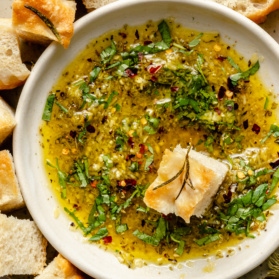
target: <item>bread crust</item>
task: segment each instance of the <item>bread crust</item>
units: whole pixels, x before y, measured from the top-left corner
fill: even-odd
[[[89,12],[93,10],[101,7],[110,3],[117,1],[118,0],[82,0],[83,3],[86,8]]]
[[[272,3],[263,9],[260,9],[257,11],[253,13],[249,14],[246,16],[255,22],[259,24],[259,23],[263,23],[266,20],[267,16],[267,15],[276,10],[279,9],[279,1],[277,0],[275,0],[270,2]]]
[[[210,0],[218,3],[228,7],[242,14],[256,23],[261,23],[265,21],[267,17],[268,14],[278,9],[279,9],[279,0],[259,0],[255,1],[247,0]]]
[[[84,277],[82,276],[80,271],[66,259],[60,254],[58,254],[52,261],[44,270],[41,274],[34,278],[39,279],[50,279],[54,278],[61,279],[83,279]]]
[[[56,41],[62,44],[66,49],[69,45],[74,31],[73,23],[75,18],[76,5],[74,1],[60,0],[15,0],[12,5],[13,12],[12,15],[13,25],[15,28],[17,33],[21,38],[38,43],[46,44],[52,41]],[[51,30],[40,17],[30,10],[25,7],[26,5],[34,8],[37,10],[52,22],[60,36],[60,40],[55,36]]]
[[[0,210],[4,212],[14,210],[24,206],[24,202],[21,194],[17,178],[15,172],[13,160],[11,153],[7,150],[2,150],[0,153]]]
[[[0,144],[11,134],[16,124],[14,113],[13,109],[6,103],[2,97],[0,97]]]

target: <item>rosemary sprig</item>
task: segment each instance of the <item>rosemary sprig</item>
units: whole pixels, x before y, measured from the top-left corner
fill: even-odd
[[[61,38],[59,33],[53,23],[48,18],[35,8],[32,6],[28,5],[24,5],[25,8],[28,9],[38,16],[47,26],[52,32],[56,37],[59,40],[57,41],[61,41]]]
[[[184,166],[186,163],[186,170],[182,185],[182,186],[178,194],[175,199],[176,200],[177,200],[185,186],[187,183],[193,190],[195,189],[189,176],[190,174],[190,170],[189,155],[191,148],[191,146],[190,146],[187,151],[184,163]],[[189,179],[189,183],[187,182]]]
[[[183,181],[182,186],[175,200],[179,197],[182,191],[186,184],[187,184],[193,189],[195,189],[190,178],[189,177],[190,166],[189,161],[189,155],[191,148],[191,146],[190,146],[187,151],[184,162],[182,167],[177,174],[170,179],[157,186],[153,188],[153,190],[157,190],[157,189],[162,187],[170,183],[179,177],[180,175],[184,170],[186,164],[187,164],[186,169],[185,175]],[[189,183],[188,181],[189,179]]]

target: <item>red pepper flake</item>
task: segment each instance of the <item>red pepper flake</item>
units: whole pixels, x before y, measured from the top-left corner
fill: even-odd
[[[158,80],[156,76],[151,76],[151,81],[156,82]]]
[[[132,78],[136,76],[137,74],[137,69],[133,69],[127,68],[125,71],[125,73],[127,76]]]
[[[144,154],[146,150],[145,145],[143,144],[139,144],[140,149],[139,152],[139,153]]]
[[[170,221],[168,220],[172,220],[173,216],[172,214],[167,214],[169,215],[162,214],[162,218],[165,218],[163,219]]]
[[[144,55],[141,51],[140,53],[139,51],[138,56],[139,61],[142,61],[144,56]]]
[[[224,193],[223,196],[225,204],[226,203],[230,203],[230,202],[232,198],[232,194],[231,187],[229,187],[228,193]]]
[[[214,108],[215,113],[216,111],[219,116],[221,114],[221,110],[217,107]]]
[[[112,241],[112,236],[105,236],[103,239],[104,244],[106,245],[111,243]]]
[[[135,142],[134,144],[133,137],[129,137],[128,139],[128,143],[133,149]]]
[[[91,181],[90,185],[92,186],[90,187],[96,188],[98,183],[98,181],[97,180],[93,180],[94,181]]]
[[[254,124],[252,128],[252,131],[256,133],[257,134],[259,134],[260,130],[260,126],[259,126],[256,124]]]
[[[152,74],[156,74],[162,67],[162,65],[156,65],[158,66],[150,65],[147,67],[147,71]]]
[[[175,86],[173,86],[169,89],[171,89],[171,92],[177,92],[179,89],[179,87]]]
[[[131,160],[136,156],[133,154],[128,154],[125,159],[127,161]]]
[[[137,185],[137,181],[134,179],[124,179],[125,183],[126,183],[126,187],[132,186],[136,186]]]
[[[133,187],[137,185],[137,181],[134,179],[125,179],[123,180],[118,180],[117,182],[117,186],[120,187]]]

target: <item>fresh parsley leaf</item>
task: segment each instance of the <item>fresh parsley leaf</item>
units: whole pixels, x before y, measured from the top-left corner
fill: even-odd
[[[112,161],[110,156],[108,155],[103,155],[102,158],[104,162],[106,168],[109,169],[113,167],[113,161]]]
[[[119,92],[113,91],[109,96],[106,102],[105,101],[104,109],[107,109],[115,96],[119,94],[117,93]]]
[[[195,243],[199,245],[200,246],[206,245],[210,243],[214,242],[220,239],[220,235],[218,234],[214,234],[212,235],[208,235],[200,239],[196,240],[195,239]]]
[[[54,101],[54,102],[60,109],[62,111],[65,113],[68,113],[68,109],[63,106],[62,104],[57,101]]]
[[[70,211],[69,209],[65,207],[64,209],[66,213],[70,214],[69,215],[75,222],[82,231],[86,234],[88,233],[88,230],[80,220],[75,214],[74,211]]]
[[[265,142],[268,138],[272,136],[276,138],[279,137],[279,126],[278,126],[274,124],[273,123],[270,127],[270,129],[268,133],[261,141],[261,143],[265,143]]]
[[[160,217],[157,223],[157,226],[155,231],[153,235],[151,236],[142,232],[141,232],[138,230],[134,231],[133,234],[134,235],[143,241],[154,246],[158,246],[161,240],[166,236],[167,224],[163,217]]]
[[[117,52],[117,49],[115,44],[114,41],[111,41],[111,45],[102,51],[101,54],[100,53],[102,63],[105,64],[109,63],[113,57]]]
[[[128,228],[127,224],[120,224],[116,226],[116,233],[118,233],[119,234],[124,232],[128,230]]]
[[[88,164],[88,160],[87,158],[83,158],[83,159],[75,161],[74,164],[74,168],[75,172],[80,183],[80,187],[82,188],[86,187],[89,183],[89,179],[90,179],[89,175]]]
[[[128,137],[124,132],[119,129],[118,128],[115,132],[116,136],[115,144],[116,142],[115,149],[118,151],[123,151],[126,143],[127,143],[128,139]]]
[[[132,172],[135,172],[139,170],[139,166],[138,162],[134,161],[136,162],[132,162],[129,168]]]
[[[147,121],[148,125],[144,126],[143,129],[145,131],[149,134],[152,135],[152,134],[156,134],[157,130],[159,126],[160,120],[159,118],[151,117],[148,115],[145,116],[145,117]]]
[[[197,46],[200,42],[201,40],[202,35],[203,37],[203,33],[200,33],[199,35],[190,42],[189,42],[188,46],[191,48],[193,48]]]
[[[270,189],[270,193],[274,190],[277,185],[279,181],[279,168],[277,168],[273,175],[271,184]]]
[[[101,70],[101,68],[97,66],[93,68],[89,75],[90,79],[89,78],[90,82],[89,80],[90,83],[94,82],[97,78]]]
[[[163,42],[167,44],[166,45],[170,46],[170,45],[172,41],[170,30],[169,26],[168,25],[165,20],[164,20],[160,22],[158,26],[158,29],[161,35]]]
[[[148,157],[146,159],[144,167],[144,170],[147,171],[149,170],[149,166],[153,163],[154,159],[154,155],[153,154]]]
[[[106,227],[102,227],[104,228],[100,228],[97,233],[90,238],[89,237],[89,241],[98,241],[102,239],[103,238],[108,235],[108,231]]]
[[[237,82],[242,79],[246,80],[248,78],[252,75],[253,75],[259,70],[260,66],[259,61],[257,61],[251,68],[243,72],[241,72],[234,74],[230,76],[230,79],[233,85],[235,86],[239,83]]]
[[[66,198],[67,194],[66,188],[66,184],[68,177],[67,173],[66,173],[62,171],[61,170],[58,163],[58,158],[56,158],[56,166],[52,165],[49,160],[46,161],[47,165],[48,165],[56,169],[57,171],[59,184],[61,189],[61,196],[64,200]]]
[[[50,121],[52,112],[53,106],[55,99],[55,94],[51,93],[53,94],[50,94],[47,98],[43,113],[42,118],[42,120],[46,121]]]
[[[172,241],[176,242],[177,244],[178,242],[178,246],[175,251],[176,254],[181,256],[183,253],[185,245],[185,241],[181,240],[182,239],[177,238],[177,235],[173,234],[170,235]]]

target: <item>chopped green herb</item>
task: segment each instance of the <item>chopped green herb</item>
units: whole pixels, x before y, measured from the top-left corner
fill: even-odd
[[[43,113],[42,120],[46,121],[50,121],[51,119],[51,117],[53,106],[55,99],[55,94],[50,94],[47,98],[47,99],[44,109]]]
[[[259,70],[260,66],[259,61],[257,61],[251,68],[246,71],[237,73],[230,76],[230,79],[233,85],[235,86],[237,85],[239,80],[243,79],[245,80],[252,75],[253,75]]]
[[[270,129],[268,133],[261,141],[262,144],[265,143],[266,140],[271,136],[276,137],[274,138],[278,138],[279,136],[279,126],[278,126],[274,124],[273,123],[270,127]]]
[[[201,39],[203,35],[203,33],[200,33],[199,35],[190,42],[189,42],[188,46],[191,48],[193,48],[197,46],[200,42]]]
[[[65,199],[67,195],[66,184],[68,177],[67,173],[66,173],[62,171],[61,170],[58,163],[58,159],[56,157],[56,166],[52,165],[49,160],[46,161],[47,165],[48,165],[56,169],[57,171],[59,184],[61,189],[61,196],[64,200]]]
[[[111,45],[102,51],[101,54],[100,53],[102,63],[105,64],[109,63],[113,57],[117,52],[117,49],[115,44],[114,41],[111,41]]]
[[[108,235],[108,231],[107,228],[103,227],[105,228],[100,228],[97,233],[90,238],[89,237],[89,241],[98,241],[102,239],[103,238]]]
[[[91,71],[89,75],[90,77],[90,83],[94,82],[97,78],[101,70],[101,68],[99,67],[94,67],[92,71]]]
[[[56,101],[55,102],[55,103],[64,113],[68,113],[68,109],[63,106],[63,105]]]
[[[172,39],[169,26],[168,25],[165,20],[164,22],[164,20],[160,22],[158,26],[158,29],[162,37],[162,39],[169,47],[172,41]]]
[[[166,222],[162,217],[160,218],[159,218],[156,229],[153,235],[151,236],[147,234],[143,233],[138,230],[134,231],[133,234],[140,239],[145,242],[154,246],[158,246],[161,240],[165,237],[166,233]]]

